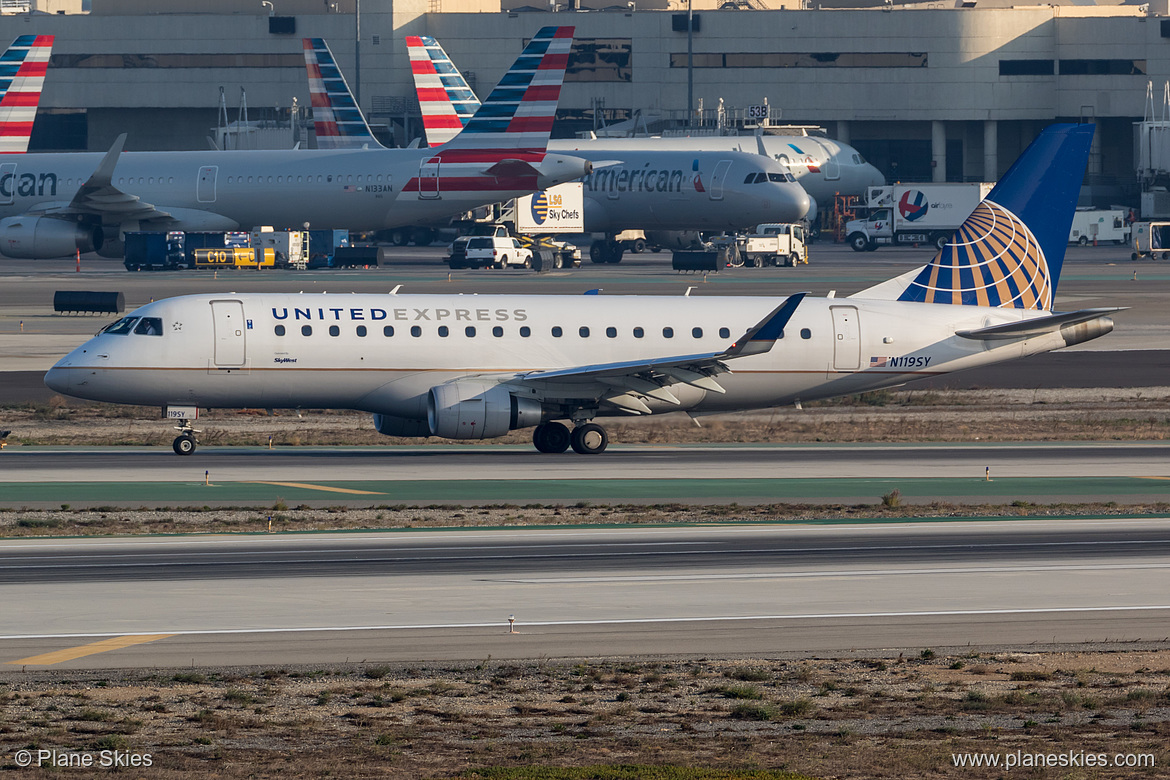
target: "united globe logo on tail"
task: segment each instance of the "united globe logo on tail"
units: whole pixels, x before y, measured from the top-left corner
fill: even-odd
[[[898,209],[901,216],[908,221],[917,221],[928,213],[930,206],[925,193],[919,190],[908,190],[902,194],[898,204]]]
[[[1050,270],[1042,248],[1033,233],[1019,217],[993,201],[984,200],[954,234],[951,241],[920,272],[910,284],[901,299],[934,303],[1042,310],[1051,310],[1052,288]]]

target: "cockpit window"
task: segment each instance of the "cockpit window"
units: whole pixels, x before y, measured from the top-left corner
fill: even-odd
[[[139,319],[138,317],[125,317],[108,326],[98,333],[106,333],[116,335],[125,335],[130,333]]]
[[[143,317],[133,331],[137,335],[162,336],[162,322],[160,318],[150,317]]]
[[[790,181],[794,178],[790,174],[778,173],[768,173],[768,179],[773,182],[783,182]]]
[[[755,178],[755,173],[748,173],[744,181],[744,184],[750,184],[754,182]]]

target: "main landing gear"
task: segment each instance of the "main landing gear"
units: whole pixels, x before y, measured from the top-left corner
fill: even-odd
[[[202,431],[192,428],[190,421],[184,419],[180,421],[182,424],[174,428],[181,432],[174,440],[172,446],[175,453],[179,455],[190,455],[194,453],[197,447],[197,442],[194,435]]]
[[[563,453],[571,446],[574,451],[580,454],[598,454],[604,451],[608,444],[608,435],[602,426],[592,423],[579,424],[570,432],[567,426],[558,422],[547,422],[539,425],[533,430],[533,444],[541,453]]]

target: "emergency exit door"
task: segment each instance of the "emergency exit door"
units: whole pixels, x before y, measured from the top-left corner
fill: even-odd
[[[852,306],[832,306],[831,311],[834,329],[834,369],[838,371],[856,371],[860,369],[861,355],[860,330],[857,308]]]
[[[711,200],[722,200],[724,196],[724,184],[730,167],[732,163],[730,160],[722,160],[717,163],[713,173],[711,187],[709,196]]]
[[[436,199],[440,197],[440,162],[438,157],[421,163],[420,167],[418,191],[420,199]]]
[[[246,354],[246,324],[241,301],[230,301],[212,301],[214,340],[214,365],[220,369],[244,366]]]
[[[211,203],[216,201],[216,183],[218,170],[218,166],[203,166],[198,170],[197,185],[197,201],[201,203]]]

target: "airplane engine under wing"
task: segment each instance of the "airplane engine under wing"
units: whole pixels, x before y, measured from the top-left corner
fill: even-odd
[[[432,387],[428,395],[427,410],[430,434],[451,439],[481,439],[502,436],[514,429],[535,426],[543,420],[542,404],[537,399],[517,397],[507,386],[488,381],[468,379]]]
[[[427,421],[423,420],[399,417],[377,413],[373,415],[375,429],[382,435],[405,437],[428,437],[432,435]]]
[[[45,217],[17,216],[0,220],[0,250],[6,257],[24,259],[47,259],[71,256],[77,251],[88,252],[100,249],[103,243],[104,234],[100,225],[85,225],[72,221]]]

